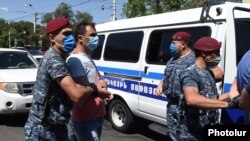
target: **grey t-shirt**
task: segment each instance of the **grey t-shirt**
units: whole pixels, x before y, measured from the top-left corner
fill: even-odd
[[[95,83],[98,76],[98,71],[97,73],[96,67],[94,63],[91,59],[91,58],[88,54],[81,52],[82,53],[72,54],[68,57],[66,61],[67,63],[68,68],[72,77],[84,77],[84,83],[88,84],[89,83]]]

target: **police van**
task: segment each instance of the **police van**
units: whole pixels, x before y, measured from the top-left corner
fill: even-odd
[[[237,65],[243,55],[250,47],[250,4],[226,2],[225,4],[217,5],[211,5],[207,4],[200,8],[191,9],[133,18],[115,21],[96,25],[100,42],[99,47],[93,53],[93,58],[100,73],[107,82],[108,88],[114,95],[114,99],[107,104],[108,115],[112,125],[117,131],[125,132],[134,127],[134,123],[137,117],[151,121],[166,126],[166,106],[168,101],[166,96],[157,96],[155,92],[156,88],[160,81],[164,76],[163,74],[166,62],[171,58],[170,53],[169,46],[171,42],[171,36],[178,31],[184,31],[189,32],[192,36],[192,44],[201,37],[206,36],[212,37],[222,42],[221,53],[221,61],[219,65],[224,71],[224,80],[217,85],[221,93],[228,92],[233,81],[236,75]],[[221,121],[224,123],[241,123],[244,111],[237,109],[227,109],[221,111]]]

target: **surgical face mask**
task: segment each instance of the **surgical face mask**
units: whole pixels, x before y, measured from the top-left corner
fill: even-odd
[[[94,50],[98,47],[99,43],[99,37],[97,36],[94,37],[90,36],[89,41],[86,45],[92,52]]]
[[[63,45],[57,42],[54,43],[62,47],[64,52],[69,53],[75,48],[75,40],[73,36],[74,35],[68,35],[64,37],[63,40]],[[56,37],[54,38],[56,38],[60,40],[62,40],[60,38]]]
[[[170,50],[171,56],[176,56],[177,55],[177,51],[174,43],[172,42],[170,45]]]
[[[207,62],[206,62],[208,69],[212,69],[217,66],[220,62],[221,61],[221,57],[220,56],[216,56],[215,59],[211,60],[213,61]]]
[[[63,46],[63,50],[68,53],[70,53],[72,50],[73,52],[73,50],[75,47],[75,43],[76,43],[74,38],[73,35],[70,35],[66,36],[63,40],[64,45]]]
[[[179,55],[179,51],[183,49],[184,48],[176,49],[176,45],[172,42],[170,45],[170,52],[173,57],[178,56]]]

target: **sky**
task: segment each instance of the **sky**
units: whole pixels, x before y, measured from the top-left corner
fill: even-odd
[[[39,13],[37,22],[38,24],[40,23],[42,14],[55,11],[56,8],[63,2],[67,4],[72,6],[72,9],[75,13],[76,11],[85,12],[89,12],[93,17],[93,21],[98,24],[99,23],[103,23],[111,21],[112,19],[113,12],[112,7],[113,0],[0,0],[0,18],[2,18],[9,21],[21,21],[19,20],[34,22],[34,12]],[[129,0],[115,0],[116,2],[116,16],[117,20],[124,19],[122,15],[122,8],[123,4],[127,2]],[[104,5],[104,10],[102,10],[101,5]]]

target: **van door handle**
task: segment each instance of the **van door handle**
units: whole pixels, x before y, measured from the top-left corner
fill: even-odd
[[[144,69],[144,74],[147,74],[148,68],[148,66],[145,66]]]

